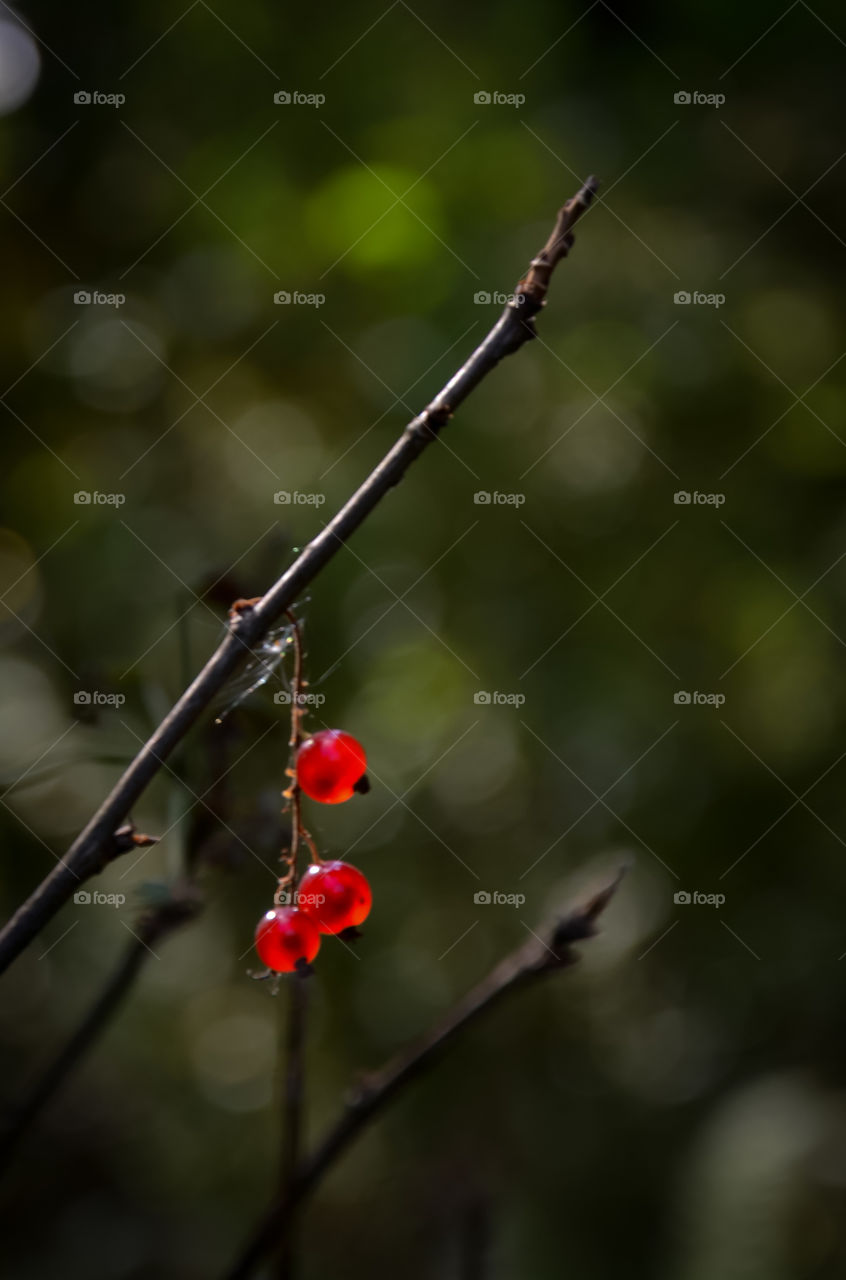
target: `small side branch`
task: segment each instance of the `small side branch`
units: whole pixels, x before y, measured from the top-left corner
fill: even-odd
[[[290,1190],[260,1220],[233,1266],[225,1275],[225,1280],[248,1280],[264,1256],[287,1236],[299,1204],[316,1188],[323,1176],[359,1135],[403,1088],[424,1073],[455,1036],[471,1022],[498,1004],[507,994],[520,989],[546,975],[571,966],[578,958],[573,945],[596,935],[598,919],[615,892],[623,875],[622,870],[612,881],[547,928],[542,935],[530,935],[529,940],[500,963],[427,1034],[379,1070],[364,1078],[348,1101],[345,1110],[312,1154],[304,1161]]]

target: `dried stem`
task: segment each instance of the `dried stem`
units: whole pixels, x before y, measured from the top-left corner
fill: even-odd
[[[387,494],[401,480],[412,463],[437,436],[457,408],[498,362],[535,336],[534,318],[543,306],[551,272],[572,245],[572,227],[590,203],[597,185],[591,177],[559,213],[551,238],[532,264],[526,277],[486,338],[422,413],[415,417],[361,486],[253,608],[247,609],[235,619],[225,639],[145,744],[65,856],[0,932],[0,973],[55,915],[81,882],[100,870],[119,853],[114,833],[170,755],[235,670]]]
[[[615,892],[622,876],[622,870],[609,884],[546,929],[544,935],[531,934],[527,942],[500,963],[427,1034],[378,1071],[364,1078],[348,1101],[345,1110],[314,1151],[302,1162],[291,1188],[259,1221],[233,1266],[225,1274],[225,1280],[243,1280],[252,1275],[264,1256],[289,1234],[297,1208],[359,1134],[404,1087],[422,1074],[460,1031],[508,994],[549,973],[571,966],[578,959],[572,944],[593,937],[597,931],[597,920]]]

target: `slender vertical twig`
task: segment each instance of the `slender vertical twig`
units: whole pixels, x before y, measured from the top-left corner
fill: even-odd
[[[300,1161],[304,1124],[305,1049],[306,1041],[308,996],[308,979],[303,975],[294,972],[288,983],[288,1002],[286,1022],[280,1195],[283,1200],[291,1196],[295,1185],[297,1170]],[[293,1227],[281,1240],[277,1274],[280,1280],[295,1280],[297,1272],[297,1230]]]
[[[303,1122],[308,989],[306,972],[297,971],[289,976],[285,1032],[280,1195],[285,1200],[292,1192],[300,1159]],[[291,625],[294,660],[291,681],[291,727],[289,740],[290,760],[288,771],[291,782],[284,794],[289,803],[291,818],[291,832],[288,853],[281,858],[287,870],[279,880],[276,898],[279,902],[283,893],[294,906],[294,888],[297,877],[297,862],[301,839],[307,842],[311,851],[315,853],[312,838],[303,825],[301,809],[301,793],[296,774],[296,753],[302,740],[303,643],[299,620],[291,609],[285,613]],[[281,1241],[277,1270],[278,1280],[295,1280],[297,1269],[297,1242],[293,1228]]]

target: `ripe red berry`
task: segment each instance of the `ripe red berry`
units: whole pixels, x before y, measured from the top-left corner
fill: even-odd
[[[278,973],[295,971],[299,960],[310,963],[316,956],[320,947],[320,935],[314,920],[303,911],[290,907],[277,907],[268,911],[261,919],[256,929],[255,944],[259,957],[268,968]]]
[[[330,805],[348,800],[356,789],[362,789],[365,780],[366,758],[364,749],[356,739],[341,730],[330,729],[318,732],[306,739],[299,748],[296,759],[297,781],[302,791],[311,798]]]
[[[321,934],[337,934],[348,928],[360,925],[368,917],[373,899],[368,881],[361,871],[349,864],[336,860],[310,866],[300,881],[297,896],[300,909],[312,916]]]

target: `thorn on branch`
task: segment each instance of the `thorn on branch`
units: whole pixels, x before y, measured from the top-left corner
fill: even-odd
[[[92,875],[100,872],[113,860],[135,848],[142,848],[154,845],[159,842],[159,837],[138,832],[131,821],[118,828],[113,834],[110,842],[104,846],[98,865],[92,869]]]
[[[231,629],[240,621],[243,614],[249,611],[259,603],[263,597],[259,596],[250,598],[240,598],[234,601],[229,610],[229,623]]]
[[[410,434],[424,437],[428,441],[434,440],[440,431],[453,416],[453,408],[448,404],[430,405],[419,414],[408,426],[406,430]]]

